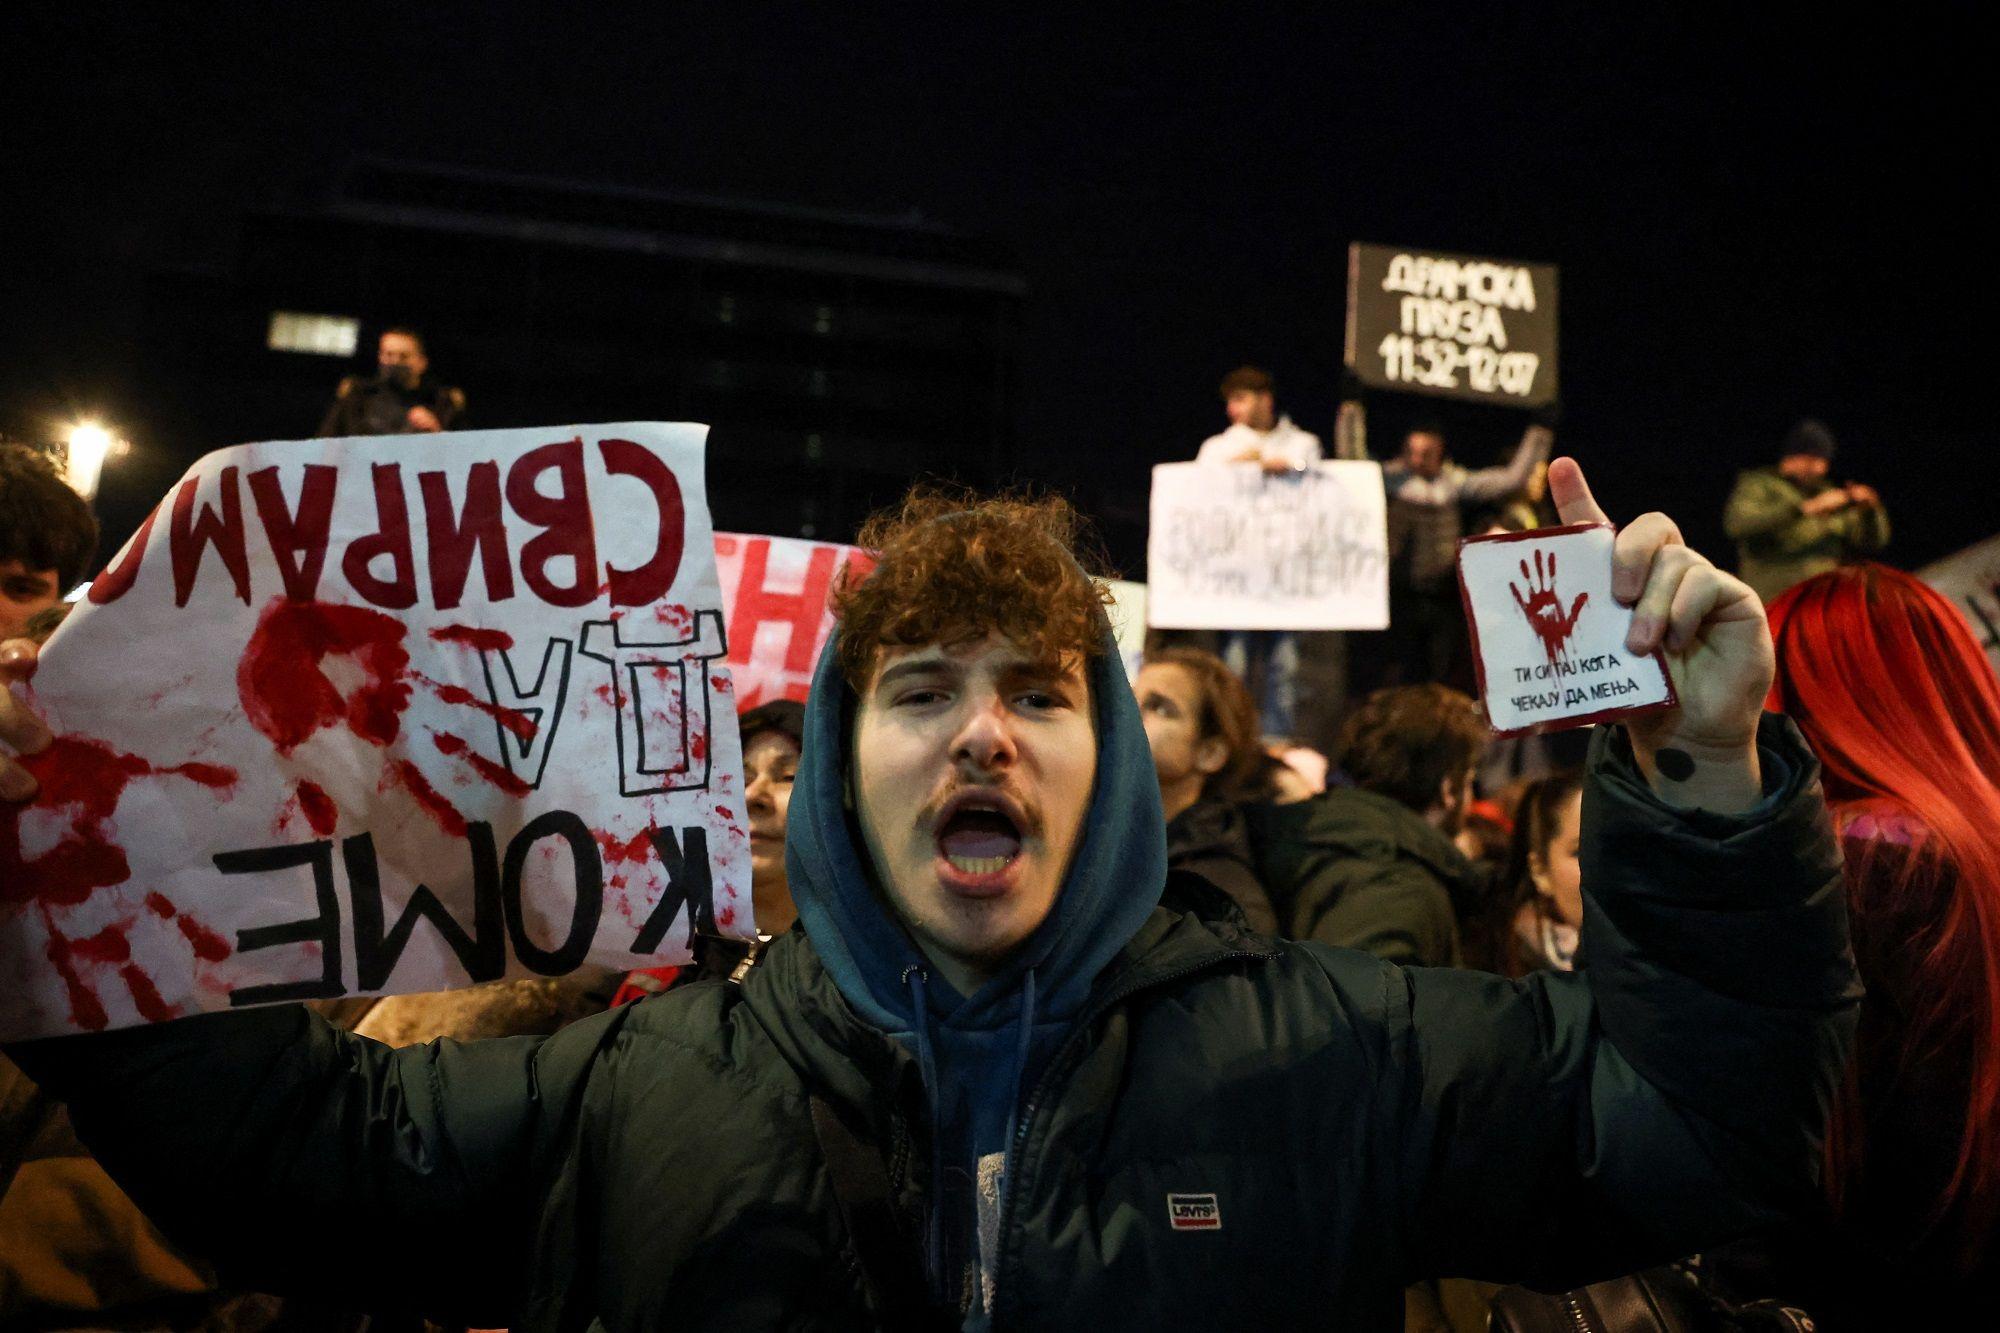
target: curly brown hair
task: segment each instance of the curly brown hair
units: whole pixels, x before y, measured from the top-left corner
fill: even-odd
[[[858,577],[845,571],[831,601],[840,622],[838,658],[845,680],[858,692],[866,689],[883,648],[971,644],[996,631],[1038,659],[1052,664],[1095,659],[1105,651],[1104,608],[1111,598],[1108,588],[1085,569],[1084,562],[1104,567],[1082,516],[1062,496],[1013,494],[982,498],[969,491],[919,484],[896,505],[869,518],[858,535],[857,544],[878,554],[873,572]]]
[[[1455,689],[1433,683],[1376,690],[1347,720],[1340,735],[1338,763],[1357,786],[1390,797],[1420,813],[1436,802],[1445,780],[1460,778],[1475,766],[1488,740],[1487,728],[1476,701]]]

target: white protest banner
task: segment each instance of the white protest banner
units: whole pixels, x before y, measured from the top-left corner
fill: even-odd
[[[815,665],[834,622],[828,597],[842,571],[851,568],[858,578],[873,568],[873,555],[855,547],[800,539],[717,532],[714,543],[722,600],[727,612],[728,659],[742,710],[779,698],[805,702]]]
[[[1633,612],[1613,599],[1611,588],[1614,530],[1608,525],[1586,524],[1465,539],[1459,549],[1459,573],[1482,697],[1491,726],[1503,736],[1581,726],[1672,705],[1675,695],[1664,661],[1656,654],[1637,658],[1624,648]]]
[[[1253,465],[1181,463],[1156,465],[1153,470],[1148,551],[1147,622],[1161,628],[1306,630],[1379,629],[1388,625],[1386,502],[1378,463],[1333,460],[1299,471],[1268,473]]]
[[[194,465],[99,578],[46,648],[30,694],[59,739],[27,762],[42,786],[32,804],[0,808],[0,1039],[94,1030],[266,1002],[441,989],[508,975],[560,975],[588,962],[627,968],[682,960],[691,927],[742,937],[752,932],[739,747],[703,478],[704,427],[649,423],[249,445],[218,451]]]
[[[1144,658],[1147,624],[1147,585],[1139,582],[1105,578],[1104,583],[1112,597],[1106,608],[1120,656],[1129,678],[1135,680]]]
[[[1920,570],[1917,576],[1952,600],[1966,616],[1974,633],[1996,670],[2000,672],[2000,536],[1994,536]]]

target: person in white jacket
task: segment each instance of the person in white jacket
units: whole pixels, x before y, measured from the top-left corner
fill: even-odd
[[[1300,470],[1313,466],[1323,457],[1320,437],[1296,426],[1289,417],[1275,413],[1274,382],[1268,371],[1245,365],[1226,376],[1219,387],[1231,426],[1204,441],[1195,461],[1202,463],[1258,463],[1267,473]]]
[[[1295,425],[1289,417],[1276,413],[1273,377],[1261,368],[1245,365],[1227,374],[1219,388],[1231,425],[1202,444],[1195,461],[1202,464],[1259,465],[1267,474],[1310,469],[1323,458],[1320,437]],[[1261,731],[1268,737],[1295,737],[1300,658],[1297,635],[1289,631],[1239,630],[1224,633],[1219,655],[1247,684],[1258,701]]]

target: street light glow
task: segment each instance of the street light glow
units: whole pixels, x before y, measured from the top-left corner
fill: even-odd
[[[75,424],[69,432],[65,460],[67,479],[72,488],[87,499],[94,499],[105,460],[119,442],[112,432],[97,422],[87,420]]]

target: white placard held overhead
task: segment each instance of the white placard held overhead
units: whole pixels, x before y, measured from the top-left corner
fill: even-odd
[[[560,975],[588,963],[625,968],[685,960],[689,932],[753,933],[738,735],[702,466],[705,427],[635,423],[247,445],[211,453],[188,470],[47,644],[28,694],[57,739],[24,762],[41,783],[34,801],[0,808],[0,1040],[112,1028],[258,1003],[446,989],[505,976]]]
[[[1672,705],[1675,696],[1664,661],[1659,655],[1635,656],[1624,648],[1633,612],[1613,599],[1611,585],[1614,530],[1607,525],[1588,524],[1466,539],[1459,548],[1459,573],[1484,705],[1491,725],[1501,735],[1561,729],[1595,723]]]
[[[1378,463],[1332,460],[1304,470],[1270,474],[1251,464],[1160,464],[1153,469],[1148,552],[1147,623],[1159,628],[1309,630],[1382,629],[1388,624],[1386,501]]]

